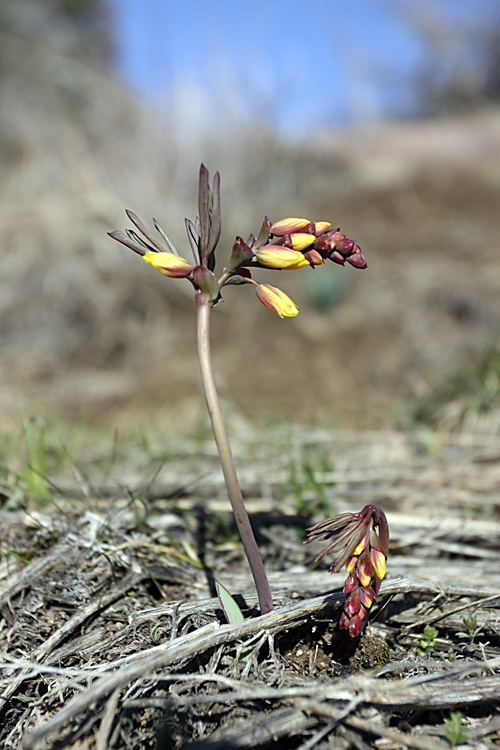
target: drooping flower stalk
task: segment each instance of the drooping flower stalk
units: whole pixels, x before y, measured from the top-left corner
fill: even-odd
[[[170,238],[154,219],[154,224],[158,234],[151,232],[133,212],[127,211],[128,217],[142,236],[134,230],[110,232],[110,236],[143,257],[145,261],[166,277],[187,279],[193,286],[197,310],[197,333],[199,362],[208,411],[223,470],[226,486],[236,522],[256,586],[261,613],[270,612],[273,606],[269,584],[244,503],[236,472],[213,375],[210,353],[210,320],[212,308],[222,300],[221,291],[226,285],[255,285],[258,299],[270,310],[282,318],[298,316],[299,309],[285,293],[270,284],[259,283],[252,278],[253,269],[280,270],[296,270],[306,267],[314,268],[328,259],[342,266],[347,262],[356,268],[366,268],[366,262],[358,245],[337,230],[331,230],[328,222],[311,222],[306,219],[285,219],[273,224],[266,216],[257,239],[252,234],[246,243],[240,236],[236,238],[228,262],[218,279],[215,273],[215,252],[221,233],[220,176],[216,172],[211,189],[207,170],[202,164],[200,170],[198,204],[199,216],[194,223],[186,218],[186,229],[194,260],[194,265],[181,256]]]
[[[317,563],[324,555],[331,555],[333,560],[329,570],[332,574],[339,572],[345,564],[348,575],[343,590],[347,596],[340,622],[340,628],[347,630],[350,638],[354,639],[360,635],[366,623],[369,611],[376,599],[382,580],[385,575],[389,541],[389,529],[386,517],[383,511],[374,505],[367,505],[359,513],[344,513],[321,522],[308,529],[307,543],[317,540],[333,539],[330,544],[316,555],[313,564]]]

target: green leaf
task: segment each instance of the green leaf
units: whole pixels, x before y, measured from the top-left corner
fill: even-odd
[[[463,716],[462,712],[451,712],[449,719],[445,719],[446,728],[444,731],[444,736],[453,748],[458,744],[466,743],[467,739],[467,728],[462,724]]]
[[[245,620],[240,608],[232,596],[224,586],[216,579],[215,584],[218,598],[227,621],[231,624],[241,623]],[[248,661],[252,650],[251,647],[246,647],[242,649],[240,659],[245,662]]]
[[[228,623],[233,624],[239,623],[245,620],[240,608],[232,596],[220,582],[216,580],[215,584],[218,598]]]

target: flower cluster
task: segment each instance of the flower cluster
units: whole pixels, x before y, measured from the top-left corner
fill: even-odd
[[[306,219],[289,218],[280,221],[270,226],[269,235],[272,239],[271,243],[257,249],[255,254],[258,264],[267,267],[293,270],[307,266],[323,265],[326,258],[343,266],[346,261],[357,268],[366,268],[367,264],[358,245],[354,241],[347,238],[339,229],[332,230],[329,222],[311,222]]]
[[[321,522],[308,529],[308,538],[306,543],[316,540],[334,539],[331,543],[316,556],[314,563],[318,562],[324,555],[333,555],[333,561],[330,568],[330,573],[338,573],[345,564],[348,574],[343,591],[347,596],[340,622],[340,627],[347,630],[352,640],[360,635],[366,622],[368,613],[376,598],[381,582],[385,575],[389,540],[389,531],[386,517],[382,510],[372,505],[367,505],[359,513],[344,513]]]
[[[299,308],[284,292],[273,286],[256,282],[252,277],[252,269],[261,268],[279,270],[294,270],[322,265],[329,260],[341,265],[348,263],[356,268],[365,269],[367,264],[358,245],[337,229],[332,230],[329,222],[311,222],[307,219],[289,218],[273,223],[266,216],[257,239],[252,234],[245,243],[241,237],[236,238],[230,258],[220,277],[215,277],[215,251],[221,232],[220,201],[220,178],[217,172],[214,178],[213,187],[210,189],[207,169],[202,165],[200,170],[199,207],[200,217],[194,223],[186,219],[187,232],[194,258],[194,265],[180,255],[169,237],[154,219],[157,235],[150,231],[133,212],[127,211],[128,217],[143,236],[132,230],[110,232],[110,236],[143,256],[144,260],[165,276],[173,278],[187,278],[193,285],[196,292],[206,295],[213,305],[221,300],[221,288],[228,284],[252,284],[256,287],[257,297],[266,307],[281,317],[295,317],[299,312]]]

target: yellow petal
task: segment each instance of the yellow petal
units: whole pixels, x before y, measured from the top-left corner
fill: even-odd
[[[307,219],[293,218],[287,218],[279,221],[272,225],[270,233],[275,236],[284,236],[295,232],[299,232],[311,223]]]
[[[383,552],[377,549],[372,548],[370,551],[370,557],[373,568],[378,578],[381,580],[384,578],[386,571],[386,558]]]
[[[361,541],[357,546],[353,552],[352,554],[358,557],[361,553],[366,547],[368,543],[370,536],[370,530],[371,529],[367,528],[366,532]]]
[[[319,222],[315,222],[313,231],[315,236],[317,237],[323,234],[330,229],[331,225],[329,222],[321,221]]]
[[[303,251],[309,247],[314,243],[316,239],[314,235],[306,234],[302,233],[295,233],[290,235],[290,239],[291,243],[293,249],[297,251]]]
[[[347,572],[351,572],[355,567],[357,563],[359,558],[357,556],[353,556],[347,561],[346,566],[346,570]]]
[[[267,245],[257,251],[256,256],[260,264],[266,267],[277,269],[282,269],[295,270],[309,265],[309,262],[304,258],[303,254],[298,251],[274,245]]]
[[[257,288],[257,295],[261,302],[269,309],[281,317],[294,317],[299,314],[299,309],[291,299],[283,292],[279,289],[269,284],[260,284]]]
[[[325,261],[319,252],[314,249],[312,249],[303,254],[312,266],[321,265],[325,264]]]
[[[172,253],[164,252],[155,252],[147,251],[143,257],[146,263],[151,265],[162,274],[168,277],[175,278],[185,278],[189,276],[193,269],[189,262],[185,259]]]

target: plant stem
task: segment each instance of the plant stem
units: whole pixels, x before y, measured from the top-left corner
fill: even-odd
[[[197,299],[197,332],[198,354],[205,397],[215,439],[221,462],[228,494],[237,526],[256,586],[261,614],[267,613],[273,610],[273,605],[271,593],[267,577],[245,506],[237,476],[226,428],[224,422],[214,378],[211,361],[209,332],[212,303],[203,299],[201,295]]]

